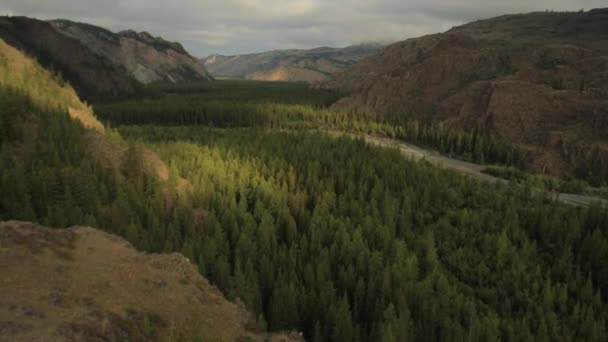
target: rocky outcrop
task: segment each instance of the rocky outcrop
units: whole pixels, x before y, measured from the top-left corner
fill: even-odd
[[[72,87],[68,84],[56,82],[55,76],[19,51],[0,39],[0,86],[15,89],[26,92],[32,102],[40,107],[45,108],[59,110],[67,110],[68,114],[74,119],[79,121],[86,127],[102,133],[106,130],[103,125],[95,116],[91,107],[81,101]]]
[[[0,335],[4,341],[163,341],[169,340],[236,341],[296,341],[302,339],[298,334],[284,335],[257,334],[248,330],[249,315],[242,305],[230,302],[201,276],[191,262],[180,254],[145,254],[137,252],[130,244],[118,237],[87,227],[74,227],[67,229],[51,229],[33,223],[10,221],[0,223],[0,326]]]
[[[329,75],[347,68],[367,56],[380,50],[383,46],[374,44],[366,44],[347,47],[343,49],[324,47],[308,50],[279,50],[260,53],[230,56],[212,55],[202,60],[212,75],[219,77],[231,77],[269,81],[301,81],[311,83],[326,80]]]
[[[512,142],[528,152],[531,167],[536,171],[565,176],[577,175],[585,177],[592,171],[596,180],[608,179],[608,137],[605,133],[608,124],[608,9],[577,13],[537,13],[499,17],[454,28],[446,33],[411,39],[391,45],[348,70],[338,74],[322,86],[349,92],[349,96],[340,100],[335,106],[343,108],[358,108],[380,113],[405,113],[422,120],[441,121],[459,127],[480,128],[504,140]]]
[[[117,34],[99,27],[63,20],[56,20],[51,23],[58,31],[79,41],[94,52],[125,68],[131,76],[140,82],[145,84],[162,81],[175,83],[179,82],[200,81],[210,80],[211,77],[202,63],[193,57],[178,43],[166,41],[159,37],[154,37],[146,32],[137,33],[131,30],[123,31]]]

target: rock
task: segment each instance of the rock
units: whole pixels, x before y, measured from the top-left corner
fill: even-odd
[[[243,337],[250,341],[286,341],[299,340],[283,334],[262,336],[248,330],[249,315],[242,305],[228,302],[219,291],[205,280],[189,260],[178,254],[144,254],[136,251],[130,244],[115,236],[87,227],[74,227],[67,229],[52,229],[25,222],[0,222],[0,264],[8,266],[0,270],[0,277],[7,280],[0,293],[0,335],[2,340],[73,341],[149,341],[173,339],[215,341],[232,341]],[[59,248],[69,250],[72,257],[66,260],[54,251]],[[57,265],[68,265],[62,272],[56,272]],[[181,281],[187,276],[188,282]]]

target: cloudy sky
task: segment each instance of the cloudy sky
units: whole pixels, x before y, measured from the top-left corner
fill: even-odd
[[[0,13],[11,15],[24,15],[44,19],[63,18],[95,24],[116,31],[129,28],[162,36],[167,39],[181,42],[192,54],[202,57],[212,53],[231,54],[257,52],[274,49],[297,48],[311,48],[321,46],[343,46],[365,42],[389,42],[426,34],[439,32],[469,21],[510,13],[517,13],[549,9],[570,11],[608,6],[608,0],[358,0],[146,0],[0,0]]]

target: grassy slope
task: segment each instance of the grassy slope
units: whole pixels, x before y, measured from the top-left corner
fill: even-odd
[[[104,128],[94,115],[92,109],[80,100],[72,87],[68,84],[62,81],[16,49],[10,46],[0,39],[0,85],[8,86],[27,93],[36,106],[51,110],[67,110],[73,118],[78,120],[86,127],[90,128],[103,132]]]

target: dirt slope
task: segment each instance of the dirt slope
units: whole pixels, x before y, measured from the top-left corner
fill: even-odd
[[[135,251],[129,243],[115,236],[87,227],[74,227],[67,229],[52,229],[25,222],[8,221],[0,224],[0,338],[9,341],[174,341],[180,339],[190,341],[196,338],[203,341],[262,341],[266,338],[273,341],[285,341],[298,340],[298,334],[286,335],[264,336],[247,331],[249,315],[241,305],[229,302],[201,276],[187,258],[175,253],[166,255],[144,254]]]
[[[212,79],[202,63],[193,57],[178,43],[166,41],[159,37],[154,37],[146,32],[137,33],[131,30],[115,33],[102,28],[87,24],[73,22],[66,20],[55,20],[50,23],[61,33],[78,40],[92,51],[123,67],[134,78],[140,82],[146,84],[159,81],[174,82],[203,81]]]
[[[311,83],[324,80],[331,74],[345,69],[367,56],[380,50],[382,45],[370,44],[365,44],[341,48],[334,48],[324,47],[308,50],[279,50],[260,53],[230,56],[212,55],[202,60],[212,75],[220,77],[235,77],[255,80],[274,81],[301,81]]]
[[[563,176],[574,175],[589,178],[598,183],[608,179],[608,137],[605,132],[608,127],[608,9],[577,13],[536,13],[498,17],[454,28],[448,32],[411,39],[388,46],[381,52],[365,59],[347,71],[338,74],[323,86],[348,91],[351,95],[339,101],[336,107],[365,109],[381,113],[405,113],[424,120],[442,121],[455,126],[481,128],[528,151],[530,165],[533,170]]]

